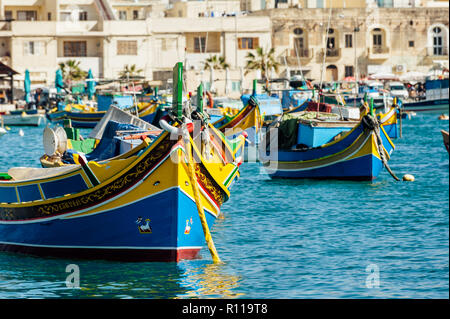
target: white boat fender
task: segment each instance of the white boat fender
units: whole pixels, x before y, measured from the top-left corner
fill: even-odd
[[[403,181],[409,181],[413,182],[415,179],[413,175],[409,174],[405,174],[403,177]]]

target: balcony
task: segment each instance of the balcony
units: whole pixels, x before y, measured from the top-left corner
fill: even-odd
[[[390,49],[389,47],[381,46],[373,46],[369,48],[368,49],[368,58],[372,60],[381,60],[388,59],[390,56]]]
[[[326,51],[326,56],[325,58],[326,62],[334,62],[338,61],[341,57],[341,48],[327,48]],[[319,53],[318,55],[320,59],[323,59],[324,50],[322,49]]]
[[[297,58],[297,54],[302,59],[311,59],[313,56],[313,49],[301,48],[303,49],[296,49],[298,50],[292,49],[289,56]]]
[[[297,49],[299,50],[292,49],[287,51],[286,60],[286,62],[290,65],[298,65],[298,59],[299,57],[301,65],[302,64],[306,64],[307,63],[313,58],[314,54],[314,50],[312,48],[308,49]],[[284,63],[284,58],[282,58],[282,63]],[[298,57],[297,56],[298,53]]]

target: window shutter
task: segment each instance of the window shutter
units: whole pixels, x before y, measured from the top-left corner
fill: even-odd
[[[254,38],[253,41],[253,49],[255,49],[259,47],[259,38]]]

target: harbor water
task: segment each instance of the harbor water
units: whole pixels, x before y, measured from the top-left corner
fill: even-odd
[[[384,168],[377,180],[371,182],[298,180],[271,180],[258,163],[244,163],[241,167],[241,177],[232,187],[230,200],[221,207],[225,218],[218,219],[212,229],[212,236],[223,264],[213,264],[206,245],[201,251],[201,258],[177,263],[135,263],[34,257],[20,254],[0,252],[0,298],[442,298],[449,298],[449,156],[443,144],[441,129],[448,130],[449,122],[439,120],[436,114],[418,115],[409,120],[403,120],[403,138],[394,140],[396,148],[389,163],[394,173],[401,178],[405,174],[414,174],[415,182],[396,182]],[[12,127],[10,131],[0,138],[0,172],[14,166],[28,166],[39,167],[39,158],[43,153],[42,136],[43,128],[23,127],[23,137],[18,134],[20,128]],[[68,285],[72,267],[79,269],[79,288]],[[86,136],[89,130],[83,130],[82,135]]]

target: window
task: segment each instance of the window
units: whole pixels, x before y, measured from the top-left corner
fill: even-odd
[[[50,20],[51,22],[51,16],[52,18],[51,12],[48,12],[47,17],[49,22]]]
[[[63,45],[64,53],[64,57],[86,57],[87,55],[87,46],[86,41],[64,41]]]
[[[22,21],[33,21],[37,20],[37,12],[35,11],[17,11],[17,20]]]
[[[443,34],[443,33],[440,27],[434,27],[433,30],[433,55],[437,56],[442,55],[444,55]]]
[[[298,35],[302,35],[303,33],[303,29],[299,28],[297,28],[293,30],[294,34]]]
[[[334,49],[335,47],[335,38],[333,37],[329,38],[327,40],[327,48],[330,49]]]
[[[305,43],[305,39],[302,37],[296,37],[298,38],[294,38],[294,50],[293,55],[301,57],[309,57],[309,52],[307,47]]]
[[[117,43],[117,55],[137,55],[137,41],[135,40],[118,40]]]
[[[414,47],[415,44],[414,41],[409,41],[408,43],[408,47]]]
[[[88,13],[86,11],[83,11],[79,12],[79,20],[82,21],[87,21],[88,19]]]
[[[380,34],[373,34],[373,45],[376,46],[382,46],[382,35]]]
[[[139,19],[139,11],[137,10],[133,10],[133,20],[135,20]]]
[[[294,49],[298,52],[299,52],[305,48],[304,39],[305,38],[299,37],[294,39]]]
[[[44,54],[45,44],[43,41],[25,41],[24,44],[24,55],[27,56],[35,56],[39,55]]]
[[[259,45],[259,38],[238,38],[238,48],[241,49],[256,49]]]
[[[353,66],[345,66],[345,77],[354,76],[354,70]]]
[[[194,37],[194,52],[197,53],[202,53],[206,52],[206,37]]]
[[[119,11],[119,20],[127,20],[127,11]]]
[[[345,37],[345,47],[348,48],[352,48],[353,46],[353,35],[351,34],[346,34]]]
[[[11,20],[13,19],[12,12],[13,11],[5,11],[5,20]]]

